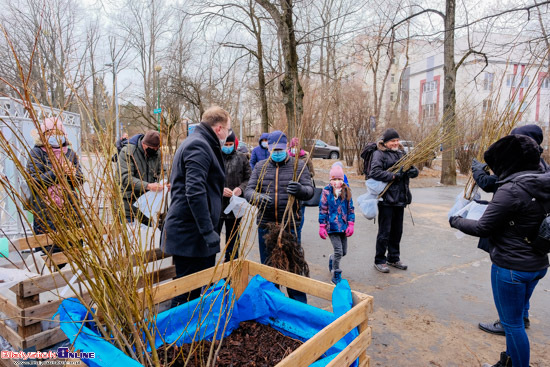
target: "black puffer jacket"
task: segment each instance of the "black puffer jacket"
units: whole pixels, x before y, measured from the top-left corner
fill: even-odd
[[[233,150],[232,154],[222,154],[225,168],[225,180],[224,187],[234,190],[236,187],[240,187],[242,192],[241,196],[243,196],[251,174],[251,168],[246,154]],[[230,199],[231,198],[223,197],[222,214],[222,218],[234,218],[233,211],[228,214],[224,214],[223,210],[229,205]]]
[[[269,194],[274,204],[267,208],[264,213],[259,213],[257,219],[257,223],[261,225],[274,222],[278,223],[282,218],[287,205],[289,196],[287,192],[288,183],[293,179],[294,173],[295,158],[291,157],[287,154],[286,160],[278,163],[269,158],[256,164],[252,173],[245,191],[245,197],[249,202],[253,202],[253,197],[256,192]],[[298,181],[304,188],[304,194],[296,198],[299,200],[308,200],[314,195],[314,190],[309,172],[303,161],[299,159],[297,171],[302,173]],[[297,201],[292,208],[296,219],[299,213]]]
[[[376,151],[372,154],[371,169],[369,177],[375,180],[385,182],[391,182],[395,175],[387,170],[403,157],[405,154],[401,146],[396,152],[386,148],[380,140]],[[402,179],[394,182],[390,185],[388,189],[382,197],[383,200],[378,205],[393,206],[400,206],[404,207],[412,202],[412,195],[409,189],[409,179],[414,178],[418,176],[418,171],[415,167],[411,167],[407,174],[404,175]]]
[[[451,226],[471,235],[482,237],[489,237],[490,253],[492,262],[498,266],[508,269],[520,271],[537,271],[549,267],[548,256],[536,252],[529,243],[536,238],[541,223],[546,214],[543,206],[550,207],[550,173],[543,173],[539,165],[538,147],[532,139],[517,135],[512,135],[501,139],[491,146],[485,154],[485,160],[500,179],[498,183],[499,187],[488,206],[484,214],[478,221],[455,217],[451,217]]]

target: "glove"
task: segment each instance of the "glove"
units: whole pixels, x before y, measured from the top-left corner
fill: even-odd
[[[451,216],[449,219],[449,223],[452,228],[458,228],[456,227],[458,219],[462,217],[458,216]]]
[[[345,232],[346,237],[349,237],[353,235],[354,231],[354,222],[348,222],[348,226]]]
[[[319,229],[319,234],[322,239],[326,239],[328,237],[328,233],[326,229],[326,225],[324,224],[320,224]]]
[[[477,160],[478,159],[473,158],[472,160],[472,164],[471,166],[472,172],[477,171],[485,171],[487,166],[487,164],[482,163]]]
[[[412,165],[410,169],[406,171],[406,173],[409,178],[413,178],[417,177],[419,173],[417,168],[413,166]]]
[[[403,171],[403,167],[401,167],[398,172],[394,174],[396,182],[397,181],[398,181],[402,179],[405,174]]]
[[[270,207],[272,204],[272,199],[268,194],[258,193],[256,194],[255,194],[253,198],[253,202],[258,206],[263,207]]]
[[[303,190],[303,185],[298,182],[294,181],[290,181],[287,188],[287,192],[288,194],[296,196],[300,194]]]
[[[214,248],[220,245],[220,238],[219,234],[214,231],[212,231],[204,235],[204,239],[208,248]]]

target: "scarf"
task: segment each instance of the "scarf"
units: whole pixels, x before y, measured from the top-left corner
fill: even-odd
[[[48,191],[48,199],[46,200],[50,205],[54,204],[60,209],[63,207],[65,200],[64,201],[63,189],[60,184],[56,184],[49,187],[47,191]],[[69,149],[66,145],[62,147],[52,147],[55,157],[61,166],[67,164],[65,155]],[[41,149],[46,152],[48,151],[43,147]]]

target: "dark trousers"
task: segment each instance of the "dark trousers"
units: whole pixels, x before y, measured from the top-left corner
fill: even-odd
[[[225,218],[221,217],[219,221],[218,228],[218,233],[222,234],[221,233],[222,228],[225,222],[225,236],[226,240],[225,261],[229,262],[234,248],[237,247],[234,257],[235,260],[239,257],[240,235],[239,227],[240,225],[241,219],[232,217]]]
[[[264,227],[258,227],[259,247],[261,263],[266,265],[266,260],[270,255],[267,250],[265,243],[264,237],[268,230]],[[307,295],[304,293],[293,289],[287,288],[287,291],[289,298],[299,301],[303,303],[307,303]]]
[[[378,219],[378,233],[376,243],[376,247],[375,264],[383,264],[390,261],[392,263],[400,261],[400,245],[403,229],[404,207],[378,205],[379,212]]]
[[[174,279],[180,278],[184,276],[196,273],[214,266],[216,261],[216,254],[206,257],[190,257],[173,255],[173,262],[175,266],[176,276]],[[177,296],[172,299],[171,304],[172,308],[200,297],[201,293],[201,287],[191,291]]]

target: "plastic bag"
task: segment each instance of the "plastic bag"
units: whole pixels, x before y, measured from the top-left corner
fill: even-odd
[[[371,178],[372,179],[367,179],[365,183],[368,191],[366,192],[373,194],[377,196],[384,191],[385,188],[388,184],[388,182],[384,182],[375,180]]]
[[[358,197],[356,201],[360,208],[365,218],[371,220],[375,218],[378,214],[378,202],[383,200],[376,197],[378,196],[369,192]]]
[[[488,206],[488,205],[484,204],[480,204],[474,201],[472,201],[463,208],[460,210],[454,215],[459,216],[460,216],[464,218],[474,220],[478,220],[481,218]]]
[[[169,206],[170,200],[170,196],[168,195],[169,189],[165,186],[162,192],[149,191],[139,197],[133,205],[135,207],[140,211],[148,218],[154,221],[158,218],[159,214],[163,212],[167,203]],[[162,180],[161,184],[165,184]]]
[[[474,200],[479,200],[481,196],[480,195],[476,189],[476,191],[473,196],[473,200],[469,200],[464,198],[464,196],[463,192],[459,193],[456,198],[454,204],[451,208],[448,213],[448,219],[449,219],[453,216],[459,216],[458,212],[462,210],[469,204]]]
[[[231,210],[236,218],[240,218],[244,216],[250,209],[251,205],[244,198],[233,195],[230,199],[230,202],[224,211],[225,214],[229,214]]]

